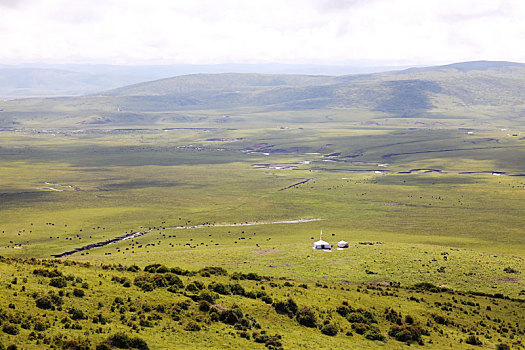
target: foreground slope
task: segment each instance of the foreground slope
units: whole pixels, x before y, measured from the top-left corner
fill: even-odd
[[[135,266],[82,264],[67,262],[0,258],[1,277],[0,286],[3,295],[10,295],[0,301],[0,343],[7,345],[14,343],[25,349],[57,348],[66,349],[107,349],[126,348],[144,349],[203,348],[226,349],[234,348],[269,349],[317,348],[400,349],[412,344],[427,349],[470,349],[474,346],[496,349],[520,348],[524,339],[525,300],[508,298],[500,294],[463,293],[430,284],[419,284],[408,288],[385,284],[371,284],[364,286],[328,282],[306,283],[286,278],[271,278],[252,273],[229,273],[221,268],[207,267],[195,272],[154,263],[142,268]]]

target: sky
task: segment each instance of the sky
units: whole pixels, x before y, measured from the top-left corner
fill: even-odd
[[[525,1],[519,0],[227,0],[0,0],[0,64],[40,63],[96,63],[124,65],[169,64],[257,64],[270,63],[297,64],[395,66],[442,64],[476,60],[500,60],[525,62]]]

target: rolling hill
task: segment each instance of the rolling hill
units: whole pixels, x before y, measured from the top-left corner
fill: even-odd
[[[35,111],[51,113],[52,117],[47,122],[70,126],[77,124],[153,125],[159,122],[158,113],[178,113],[182,111],[220,110],[226,113],[239,108],[253,112],[267,112],[313,110],[338,110],[357,111],[371,118],[419,118],[444,119],[469,117],[484,122],[496,116],[514,124],[523,122],[525,105],[525,65],[519,63],[479,61],[382,73],[340,76],[287,75],[226,73],[222,74],[193,74],[131,85],[86,96],[76,97],[5,102],[1,104],[3,125],[24,124],[31,120],[36,121]]]

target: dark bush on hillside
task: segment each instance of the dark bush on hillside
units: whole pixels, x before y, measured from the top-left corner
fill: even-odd
[[[79,338],[77,339],[73,339],[65,341],[62,345],[62,349],[65,350],[89,350],[91,349],[91,345],[89,340],[87,339],[83,339]]]
[[[496,350],[510,350],[510,346],[504,343],[501,343],[497,345]]]
[[[449,290],[448,288],[440,287],[439,287],[427,282],[422,282],[415,285],[414,284],[414,288],[420,290],[424,290],[429,291],[433,293],[438,293],[450,291]]]
[[[136,265],[131,265],[133,266],[129,266],[127,269],[127,271],[133,272],[137,272],[140,271],[140,267],[139,267]]]
[[[210,291],[212,291],[222,295],[230,295],[231,293],[229,285],[227,285],[220,283],[213,282],[207,286]]]
[[[48,294],[50,295],[37,296],[36,301],[36,305],[38,308],[45,309],[49,309],[53,310],[58,307],[60,307],[63,303],[63,301],[61,297],[54,294]]]
[[[200,270],[199,269],[199,274],[204,275],[202,276],[208,275],[206,276],[213,275],[220,275],[225,276],[229,274],[227,272],[224,268],[220,267],[216,267],[212,266],[210,267],[205,267]]]
[[[161,275],[155,275],[151,276],[147,275],[143,275],[141,276],[137,276],[134,280],[134,285],[135,285],[144,291],[151,291],[155,289],[156,288],[167,287],[168,283],[165,278]]]
[[[210,304],[209,302],[205,300],[201,300],[199,303],[199,310],[203,312],[208,312],[210,309]]]
[[[224,323],[231,325],[233,325],[237,323],[242,319],[243,315],[242,311],[238,308],[232,308],[234,309],[230,309],[222,311],[219,316],[219,320]]]
[[[361,314],[356,312],[354,312],[346,315],[346,318],[349,322],[354,323],[368,323],[366,318]]]
[[[171,273],[168,273],[164,275],[164,277],[167,282],[169,286],[175,286],[179,288],[183,288],[184,286],[184,285],[181,279],[176,275]]]
[[[174,267],[170,269],[170,272],[178,275],[191,276],[195,275],[195,273],[191,271],[182,269],[179,267]]]
[[[369,340],[377,341],[381,341],[385,340],[385,337],[376,326],[371,326],[369,330],[364,333],[365,338]]]
[[[364,323],[353,323],[351,327],[357,334],[363,334],[370,329],[369,325]]]
[[[259,281],[263,278],[262,277],[255,273],[250,273],[246,274],[238,272],[236,272],[232,274],[230,278],[233,280],[250,280]]]
[[[281,336],[277,334],[275,335],[269,335],[261,333],[261,334],[254,332],[252,336],[253,336],[254,341],[257,343],[263,343],[267,347],[270,349],[282,349]]]
[[[261,300],[265,303],[267,304],[271,304],[273,303],[273,299],[269,296],[263,296],[262,298],[261,296]]]
[[[275,311],[280,314],[285,314],[289,316],[289,317],[293,317],[297,312],[298,307],[297,306],[297,305],[293,299],[289,298],[286,302],[280,301],[273,304]]]
[[[200,281],[197,280],[190,283],[186,286],[186,290],[193,292],[197,292],[205,288],[205,284]]]
[[[36,319],[38,320],[35,320],[33,327],[34,330],[38,332],[42,332],[46,330],[50,327],[49,323],[47,323],[40,319]]]
[[[184,329],[187,331],[200,331],[201,329],[200,325],[194,321],[192,320],[190,320],[187,324]]]
[[[62,272],[61,272],[56,269],[52,270],[44,269],[35,269],[34,271],[33,269],[33,274],[38,275],[45,277],[51,278],[56,277],[63,277],[63,276]]]
[[[85,296],[85,292],[81,289],[76,288],[73,290],[73,294],[76,298],[77,297],[81,298]]]
[[[68,310],[69,316],[70,314],[71,319],[76,320],[88,319],[87,318],[87,317],[83,312],[82,310],[78,309],[73,307]]]
[[[131,286],[131,282],[127,277],[123,277],[113,276],[111,280],[118,283],[122,284],[124,287],[128,288]]]
[[[418,326],[414,325],[405,325],[401,326],[396,324],[391,327],[388,334],[392,337],[399,341],[404,342],[418,342],[422,342],[421,335],[427,333]]]
[[[465,341],[465,342],[470,345],[481,346],[482,344],[481,340],[476,336],[474,335],[469,335]]]
[[[210,292],[206,290],[203,290],[199,293],[198,298],[199,300],[206,301],[211,304],[215,302],[216,299],[218,299],[218,294],[211,292]]]
[[[244,296],[245,294],[245,290],[240,284],[236,283],[237,284],[232,284],[229,286],[230,290],[233,295],[239,295]]]
[[[67,286],[67,282],[65,278],[63,277],[55,277],[51,279],[49,285],[58,288],[63,288]]]
[[[505,267],[503,271],[510,274],[510,273],[515,274],[517,274],[519,271],[510,267]]]
[[[394,323],[398,325],[401,325],[402,323],[401,313],[399,313],[395,310],[391,308],[386,308],[385,311],[385,316],[386,320],[392,323]]]
[[[443,325],[448,325],[449,322],[448,321],[446,318],[440,315],[435,315],[437,314],[431,316],[433,317],[433,318],[436,323]]]
[[[4,323],[2,329],[3,332],[12,335],[16,335],[20,333],[20,330],[17,325],[7,322],[8,323]]]
[[[131,338],[127,335],[123,333],[118,333],[109,337],[106,343],[110,346],[122,349],[130,349],[149,350],[147,343],[141,339],[137,337]]]
[[[296,314],[296,318],[299,324],[303,326],[310,327],[312,328],[317,327],[317,317],[314,311],[309,308],[310,307],[304,306],[298,310]]]
[[[95,349],[96,350],[111,350],[111,348],[106,344],[98,344]]]
[[[149,264],[151,265],[147,265],[144,269],[145,272],[153,273],[157,273],[159,269],[167,272],[168,269],[164,266],[160,264]]]
[[[334,336],[337,335],[338,331],[338,327],[335,325],[330,323],[325,325],[321,328],[321,332],[326,335],[330,336]]]
[[[350,306],[346,305],[341,305],[336,308],[336,312],[342,316],[342,317],[346,317],[349,313],[356,311]]]

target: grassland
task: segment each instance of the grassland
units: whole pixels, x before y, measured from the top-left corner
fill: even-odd
[[[107,339],[120,331],[142,338],[153,349],[190,348],[323,348],[394,349],[406,347],[407,340],[397,341],[392,326],[409,326],[404,317],[411,314],[423,335],[407,342],[421,342],[430,348],[473,348],[464,341],[476,336],[488,349],[505,343],[516,349],[523,348],[525,283],[522,276],[525,269],[525,141],[520,117],[495,118],[487,106],[474,106],[467,113],[444,103],[427,114],[407,117],[365,108],[333,108],[296,111],[246,107],[218,110],[133,111],[124,113],[107,123],[102,119],[118,102],[54,100],[12,102],[4,108],[20,122],[0,130],[0,257],[0,288],[6,297],[0,303],[2,324],[14,324],[19,334],[0,333],[0,342],[31,349],[74,346],[63,338],[74,339],[92,349],[98,344],[116,345]],[[272,302],[245,293],[221,295],[213,301],[221,311],[239,308],[255,319],[246,318],[251,328],[211,320],[213,316],[199,309],[200,293],[187,286],[198,280],[204,289],[213,291],[217,282],[229,286],[238,283],[247,291],[266,291]],[[163,264],[181,279],[182,286],[169,292],[163,283],[147,292],[136,278],[167,273],[142,271],[151,264]],[[318,321],[314,330],[300,325],[296,313],[281,315],[277,303],[291,298],[300,306],[309,306]],[[349,322],[338,310],[344,301],[357,310],[373,312],[376,322]],[[316,251],[311,248],[322,229],[324,239],[333,244],[345,239],[351,247],[343,250]],[[37,298],[62,291],[63,306],[54,310],[37,308]],[[43,260],[59,254],[137,232],[141,234],[119,242],[80,251],[60,259]],[[50,278],[32,271],[58,268],[67,285],[61,288],[49,286]],[[357,333],[355,323],[363,323],[385,339],[375,341]],[[261,343],[253,342],[261,330],[282,336]],[[49,321],[44,334],[34,329],[36,317]],[[333,324],[338,334],[332,337],[320,332],[324,324]],[[208,265],[228,270],[228,274],[210,274],[202,270]],[[70,319],[73,307],[81,309],[88,318]],[[239,273],[265,276],[256,280],[236,279]],[[403,313],[400,322],[386,308]],[[85,297],[74,297],[74,288],[84,290]],[[84,123],[88,111],[95,123]],[[97,314],[102,314],[107,322],[101,326]],[[37,116],[47,105],[52,111]],[[139,271],[128,271],[128,266],[137,266]],[[130,286],[122,286],[125,277]]]

